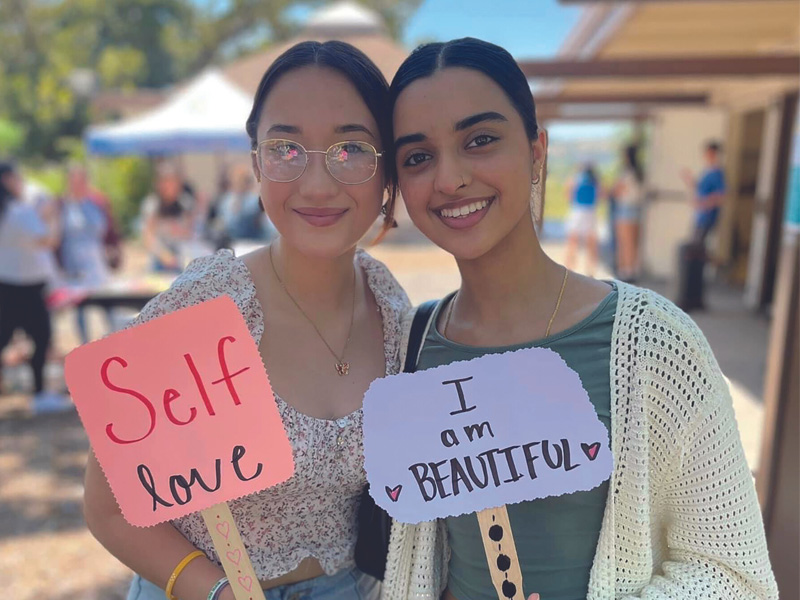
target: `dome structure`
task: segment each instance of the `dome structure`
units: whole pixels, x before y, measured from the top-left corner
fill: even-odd
[[[334,37],[361,34],[378,34],[385,33],[385,27],[383,19],[377,12],[350,0],[343,0],[326,6],[314,12],[307,21],[303,29],[303,34],[311,36],[319,35]]]

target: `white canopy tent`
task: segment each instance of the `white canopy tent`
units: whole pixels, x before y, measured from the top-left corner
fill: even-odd
[[[158,108],[123,122],[90,127],[85,136],[88,153],[99,155],[156,155],[186,153],[247,152],[251,148],[245,129],[245,122],[251,109],[251,100],[242,90],[230,83],[218,70],[212,69],[202,73]]]

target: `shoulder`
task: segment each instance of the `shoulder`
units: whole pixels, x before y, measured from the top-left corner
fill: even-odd
[[[613,352],[618,354],[635,352],[636,375],[651,383],[652,390],[662,390],[661,395],[666,395],[666,390],[671,390],[669,397],[670,402],[680,404],[681,412],[688,416],[693,412],[711,410],[713,406],[728,397],[727,385],[708,341],[696,323],[672,302],[655,292],[618,282],[619,295],[617,320]]]
[[[8,208],[5,218],[9,224],[16,228],[20,228],[29,231],[33,231],[37,232],[44,227],[44,223],[35,207],[23,202],[18,201],[11,204]]]
[[[149,216],[155,213],[157,209],[158,205],[158,198],[153,194],[149,194],[142,200],[141,209],[141,213],[145,216]]]
[[[255,297],[255,288],[244,263],[228,250],[220,250],[214,254],[196,259],[190,263],[184,271],[172,284],[169,289],[151,299],[131,325],[134,326],[170,313],[225,295],[230,296],[239,308],[252,330],[257,320],[257,301]]]
[[[389,309],[401,316],[411,306],[407,294],[385,264],[373,257],[364,250],[359,249],[356,254],[356,262],[366,275],[369,286],[378,304],[382,310]]]

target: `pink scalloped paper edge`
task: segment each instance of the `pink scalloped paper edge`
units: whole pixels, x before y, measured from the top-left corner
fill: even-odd
[[[76,349],[66,359],[64,375],[95,454],[125,519],[135,526],[150,526],[250,495],[287,480],[294,472],[292,449],[278,411],[260,353],[235,302],[227,294],[144,322]],[[150,422],[145,405],[129,393],[109,390],[102,382],[100,367],[111,356],[121,357],[128,366],[115,361],[108,368],[108,378],[115,386],[143,393],[156,408],[156,427],[144,441],[124,445],[114,444],[106,433],[106,425],[113,422],[121,439],[136,439],[147,430]],[[215,482],[215,459],[221,459],[221,484],[217,492],[207,492],[195,483],[191,501],[180,508],[170,495],[168,476],[178,473],[189,479],[192,467],[207,481]],[[176,418],[188,420],[192,406],[198,413],[189,425],[179,426],[167,421],[161,396],[167,386],[182,393],[172,404]],[[174,505],[168,508],[151,499],[135,472],[137,464],[146,464],[153,474],[158,495]],[[240,459],[245,478],[260,462],[263,472],[247,482],[234,475],[231,464],[234,446],[243,445],[246,453]],[[223,372],[219,356],[219,339],[228,336],[234,339],[221,344],[231,375],[248,368],[230,379],[240,402],[237,406],[227,381],[220,381]],[[214,415],[209,414],[184,354],[189,353],[206,390]],[[156,507],[156,511],[141,509],[148,503]]]

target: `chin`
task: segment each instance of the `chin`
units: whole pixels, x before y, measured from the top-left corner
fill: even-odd
[[[465,243],[452,243],[439,246],[449,253],[458,261],[467,261],[479,259],[491,251],[493,245],[489,244],[482,244],[471,242]]]
[[[361,238],[349,231],[306,231],[296,230],[292,231],[280,232],[285,244],[292,247],[304,255],[320,259],[334,259],[353,249]]]
[[[442,232],[440,228],[434,228],[438,231],[426,231],[420,228],[425,237],[437,246],[451,255],[457,260],[473,260],[481,257],[491,250],[496,244],[496,241],[488,240],[483,236],[467,233],[455,235],[449,232]]]

